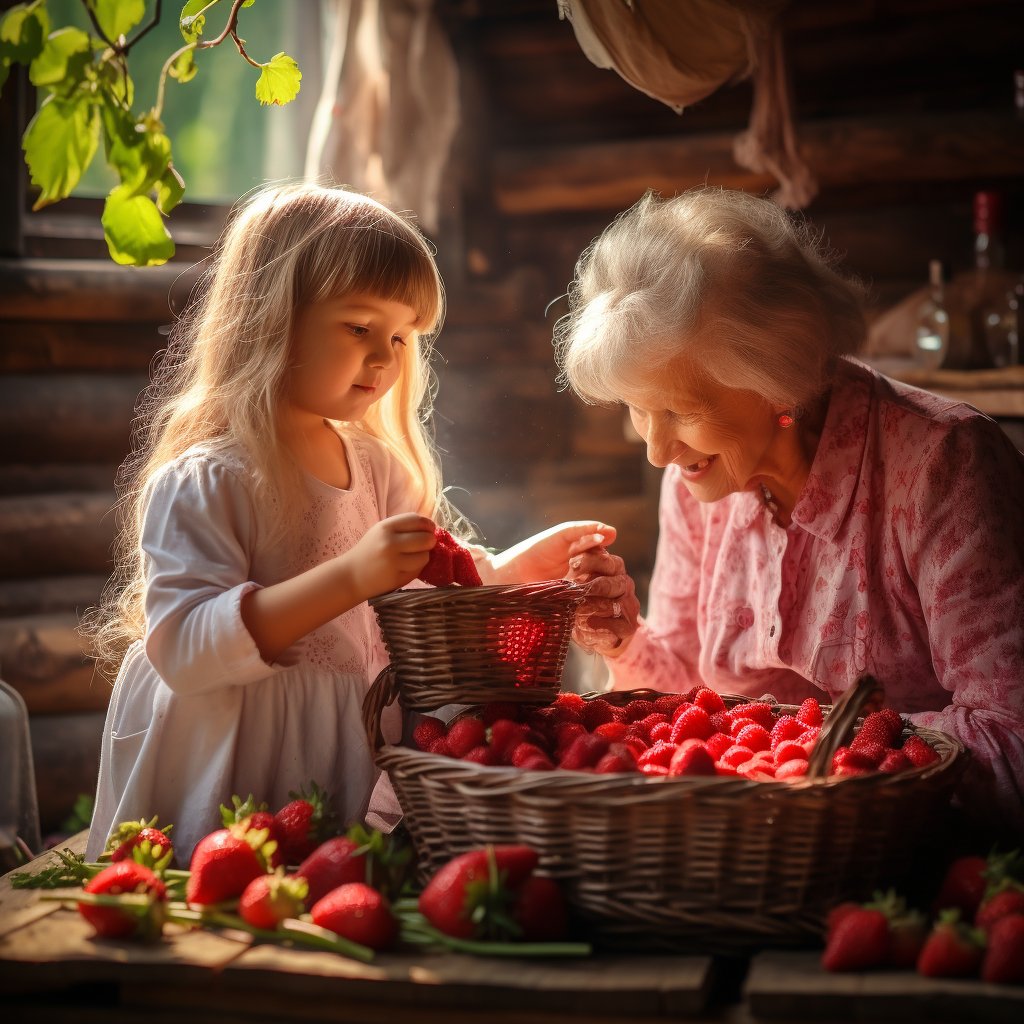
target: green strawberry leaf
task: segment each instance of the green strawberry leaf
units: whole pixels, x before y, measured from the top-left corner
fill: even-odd
[[[85,69],[93,54],[88,35],[77,28],[64,28],[51,34],[39,55],[31,62],[29,78],[33,85],[44,86],[61,95],[68,95],[85,77]]]
[[[7,12],[0,24],[0,51],[8,63],[14,61],[27,64],[39,56],[45,45],[49,31],[49,19],[46,7],[41,0],[36,0],[32,3],[16,5]]]
[[[145,0],[88,0],[89,5],[93,10],[100,25],[109,39],[116,42],[120,36],[125,35],[142,20],[145,14]]]
[[[295,60],[282,52],[277,54],[267,63],[262,66],[261,74],[256,86],[255,94],[260,103],[266,105],[273,104],[282,105],[294,100],[300,89],[301,72]]]
[[[26,130],[22,143],[33,184],[40,187],[41,193],[34,206],[35,210],[66,197],[75,187],[94,156],[99,141],[100,121],[96,104],[86,97],[67,101],[51,94],[44,102]]]
[[[184,39],[188,43],[195,42],[202,34],[205,24],[205,14],[198,13],[210,5],[210,0],[188,0],[182,8],[179,18],[179,28]]]
[[[150,266],[164,264],[174,253],[175,247],[158,208],[148,196],[134,194],[128,186],[122,185],[115,188],[107,198],[101,218],[111,258],[121,265]]]

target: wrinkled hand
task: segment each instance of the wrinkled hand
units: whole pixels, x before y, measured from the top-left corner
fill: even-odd
[[[609,545],[615,540],[616,532],[614,527],[594,521],[579,521],[561,524],[528,538],[492,559],[494,582],[512,584],[538,582],[565,578],[569,568],[570,554],[601,544]]]
[[[416,578],[429,559],[429,551],[435,546],[434,523],[427,518],[411,512],[386,519],[376,524],[347,552],[339,557],[344,563],[354,591],[363,600],[403,587]]]
[[[622,654],[636,630],[640,608],[635,592],[634,582],[626,572],[623,560],[611,554],[600,544],[594,545],[594,537],[584,537],[569,548],[569,571],[565,578],[576,582],[589,584],[587,596],[578,608],[573,638],[580,646],[607,657],[615,658]]]

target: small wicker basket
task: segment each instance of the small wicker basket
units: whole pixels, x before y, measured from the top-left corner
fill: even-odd
[[[805,779],[793,782],[754,781],[738,777],[653,777],[635,773],[608,775],[484,766],[383,743],[379,727],[381,710],[399,696],[400,684],[387,668],[378,678],[364,702],[364,721],[377,764],[390,775],[426,879],[454,855],[489,843],[528,843],[540,853],[542,869],[560,881],[570,903],[599,933],[695,940],[720,950],[741,950],[764,943],[799,943],[821,933],[826,912],[839,901],[868,896],[874,888],[899,878],[910,866],[917,842],[946,804],[965,760],[962,743],[940,732],[918,730],[942,755],[935,765],[898,774]],[[618,705],[661,695],[649,690],[590,694]],[[743,697],[726,697],[728,707],[749,700]]]
[[[586,590],[579,584],[560,580],[526,585],[461,588],[457,586],[396,591],[371,599],[400,689],[400,704],[412,710],[433,710],[450,703],[477,703],[502,700],[548,703],[558,694],[576,610]]]

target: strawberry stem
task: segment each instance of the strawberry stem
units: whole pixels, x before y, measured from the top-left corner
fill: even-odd
[[[401,940],[417,945],[438,944],[460,952],[489,956],[535,957],[554,956],[588,956],[593,952],[589,943],[557,942],[546,943],[532,942],[502,942],[460,939],[447,935],[430,925],[421,914],[405,912],[400,914],[401,928]]]

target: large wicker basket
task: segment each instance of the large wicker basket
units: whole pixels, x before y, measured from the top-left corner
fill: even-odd
[[[964,761],[964,747],[951,736],[928,730],[918,730],[942,755],[934,766],[899,773],[767,783],[738,777],[652,777],[639,774],[597,775],[567,771],[546,772],[484,766],[383,743],[379,727],[381,710],[400,694],[395,674],[385,669],[367,696],[363,716],[377,764],[390,775],[426,878],[455,854],[490,843],[526,842],[539,851],[543,870],[560,880],[571,905],[599,932],[699,940],[710,948],[739,949],[766,942],[800,943],[821,932],[825,915],[837,901],[868,896],[874,888],[904,875],[914,855],[916,842],[947,803]],[[617,704],[659,696],[651,690],[590,694]],[[729,707],[748,699],[728,696]]]
[[[526,700],[547,704],[557,695],[577,607],[586,590],[583,586],[562,580],[536,584],[463,588],[457,586],[395,591],[370,600],[377,615],[394,672],[400,684],[400,701],[405,708],[430,711],[450,703],[477,703],[495,700]]]

